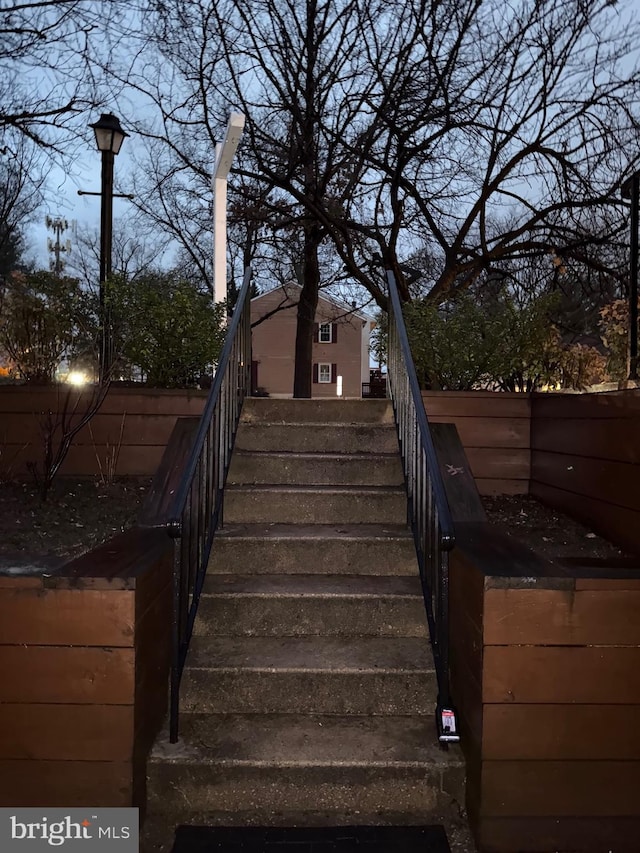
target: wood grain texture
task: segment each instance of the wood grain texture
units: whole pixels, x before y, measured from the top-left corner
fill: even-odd
[[[146,389],[118,389],[112,388],[91,423],[91,431],[87,426],[79,433],[61,469],[62,476],[95,476],[100,471],[96,455],[103,465],[108,455],[119,442],[123,412],[125,417],[117,470],[118,475],[149,476],[155,472],[176,420],[180,417],[200,417],[205,404],[207,392]],[[25,475],[29,462],[39,462],[42,424],[48,410],[56,412],[66,403],[68,389],[17,387],[0,387],[0,442],[3,452],[0,456],[0,470],[6,475],[16,477]],[[67,404],[79,414],[85,409],[90,395],[85,392],[71,391]]]
[[[59,807],[63,808],[100,806],[105,807],[123,807],[133,805],[132,775],[130,762],[10,760],[0,760],[0,801],[4,807]]]
[[[640,554],[640,511],[608,503],[595,498],[564,490],[532,479],[529,492],[543,502],[571,516],[587,525],[596,533],[633,553]]]
[[[485,704],[483,708],[483,725],[482,754],[484,760],[585,760],[640,760],[640,705],[601,705],[555,704],[542,705],[508,704]]]
[[[485,594],[484,615],[484,642],[488,645],[582,646],[587,645],[640,645],[640,590],[608,590],[488,589]]]
[[[507,579],[553,578],[561,570],[516,539],[509,536],[499,527],[485,523],[461,523],[456,526],[456,554],[470,565],[474,566],[483,579],[483,585],[496,578]]]
[[[640,669],[640,648],[628,647],[544,647],[522,646],[484,646],[483,699],[484,703],[502,703],[525,704],[529,703],[558,704],[574,703],[595,704],[640,704],[640,679],[634,676]]]
[[[640,389],[629,389],[629,390],[581,394],[563,394],[535,393],[531,395],[531,402],[532,418],[548,418],[552,419],[578,417],[589,419],[604,418],[634,417],[640,414]]]
[[[121,417],[123,413],[180,416],[200,415],[204,407],[208,391],[191,390],[120,388],[114,385],[110,389],[96,417],[114,414]],[[13,412],[29,414],[52,409],[56,411],[66,397],[68,390],[66,386],[53,387],[3,386],[0,390],[0,412],[9,414]],[[74,406],[79,398],[78,409],[91,395],[86,391],[72,390],[69,399],[69,405]]]
[[[515,817],[503,818],[481,817],[475,828],[476,838],[483,853],[540,853],[544,851],[572,851],[582,853],[637,853],[640,834],[640,817],[586,817],[576,818]]]
[[[134,592],[127,590],[104,591],[100,590],[36,589],[3,590],[0,594],[0,644],[112,646],[129,647],[133,645],[134,622]]]
[[[432,424],[431,430],[440,469],[453,522],[486,521],[487,517],[463,447],[455,425],[450,423]]]
[[[422,391],[422,397],[428,417],[441,415],[466,417],[465,416],[500,418],[528,418],[530,410],[530,395],[522,394],[486,391],[462,392],[454,392]]]
[[[580,417],[564,418],[559,421],[554,418],[538,418],[533,421],[531,436],[531,449],[540,452],[548,451],[609,460],[614,460],[636,464],[640,464],[640,447],[637,441],[639,412],[636,417],[616,418],[588,418]]]
[[[145,526],[158,526],[170,520],[169,515],[179,483],[193,445],[199,424],[199,419],[193,418],[179,418],[176,422],[155,474],[151,487],[146,496],[140,515],[140,525]]]
[[[445,414],[433,415],[429,417],[429,422],[433,424],[451,422],[455,424],[463,444],[467,447],[490,448],[507,448],[530,449],[530,421],[528,417],[490,417],[476,416],[471,413],[467,416],[449,416]]]
[[[172,540],[164,530],[147,529],[133,527],[121,533],[90,551],[64,565],[57,574],[44,578],[43,582],[46,587],[79,589],[86,588],[95,588],[92,581],[112,581],[103,588],[110,589],[119,583],[123,589],[136,589],[142,593],[142,599],[149,599],[149,594],[142,589],[149,584],[157,588],[158,582],[155,572],[159,565],[169,565],[173,552]],[[137,608],[141,599],[137,599]]]
[[[166,582],[146,608],[140,607],[139,618],[136,623],[135,674],[135,727],[137,746],[143,749],[149,749],[162,725],[168,706],[168,690],[171,653],[171,633],[167,628],[171,624],[172,608],[172,586],[170,574]]]
[[[541,817],[595,817],[640,816],[640,761],[585,761],[484,761],[482,769],[482,810],[484,816]]]
[[[637,487],[640,470],[638,464],[557,453],[535,451],[532,455],[532,480],[606,503],[639,511],[640,507],[640,491]]]
[[[132,705],[21,704],[1,703],[0,708],[0,759],[24,759],[70,761],[129,761],[133,755],[134,710]]]
[[[8,646],[0,646],[0,702],[35,703],[104,704],[132,704],[134,693],[134,650],[130,648],[94,648],[51,646]]]
[[[140,414],[123,412],[110,414],[101,411],[92,418],[90,422],[77,433],[74,439],[74,445],[83,445],[91,448],[104,446],[108,444],[113,448],[117,447],[120,443],[124,446],[132,445],[136,446],[166,444],[176,419],[176,415],[152,414]],[[47,426],[47,416],[43,414],[4,413],[2,427],[10,443],[38,442]],[[69,422],[72,426],[81,420],[84,411],[80,409]]]
[[[510,479],[521,480],[530,478],[530,453],[529,449],[509,448],[484,448],[466,447],[467,456],[474,477],[486,479]]]

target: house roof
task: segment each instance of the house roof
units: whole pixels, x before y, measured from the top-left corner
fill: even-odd
[[[332,296],[323,294],[321,290],[319,294],[319,299],[334,306],[347,313],[360,318],[365,321],[371,322],[373,318],[361,310],[355,309],[347,303]],[[287,283],[266,291],[251,299],[252,303],[258,301],[264,297],[278,290],[283,290],[287,296],[293,298],[289,291],[294,290],[302,291],[302,286],[295,282],[287,282]]]

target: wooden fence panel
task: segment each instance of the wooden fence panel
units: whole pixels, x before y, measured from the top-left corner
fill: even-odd
[[[493,392],[421,392],[428,419],[434,423],[445,422],[455,423],[480,494],[524,494],[528,492],[530,472],[530,408],[529,395]]]
[[[95,417],[76,436],[60,472],[67,476],[96,476],[117,460],[116,472],[117,476],[151,476],[155,472],[177,419],[181,417],[200,417],[208,392],[111,388]],[[52,424],[60,420],[59,412],[65,411],[72,416],[70,423],[77,423],[87,408],[91,392],[63,388],[33,388],[25,386],[2,386],[0,390],[0,475],[14,478],[25,477],[30,464],[42,462],[43,432],[47,430],[48,412],[52,412]]]
[[[640,472],[640,390],[594,394],[532,395],[532,431],[531,494],[548,504],[582,521],[603,536],[636,553],[640,553],[640,490],[638,486]]]

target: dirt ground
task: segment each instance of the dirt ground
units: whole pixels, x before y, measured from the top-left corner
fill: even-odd
[[[542,556],[551,559],[575,557],[610,558],[629,555],[617,546],[597,535],[589,527],[575,521],[564,514],[551,509],[529,495],[518,495],[512,496],[502,495],[494,497],[483,497],[483,503],[490,522],[501,526],[511,535],[517,538]]]
[[[74,480],[60,478],[55,482],[46,502],[42,502],[33,482],[0,482],[0,570],[25,565],[37,570],[38,566],[52,568],[98,545],[134,524],[150,483],[149,479],[122,479],[107,485],[90,479]]]

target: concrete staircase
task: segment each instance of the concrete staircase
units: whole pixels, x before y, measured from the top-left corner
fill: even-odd
[[[434,715],[436,686],[412,538],[406,524],[406,500],[391,407],[386,401],[330,401],[250,399],[245,404],[225,494],[225,527],[217,534],[182,684],[180,743],[171,746],[165,739],[156,744],[148,768],[148,811],[174,823],[272,824],[293,825],[404,822],[433,822],[463,801],[464,769],[458,750],[441,751],[436,742]]]

